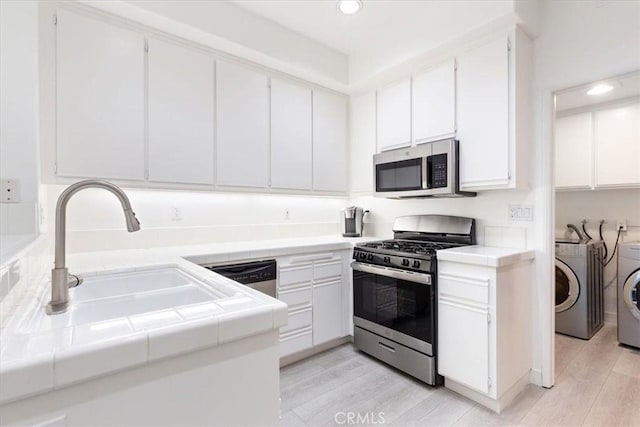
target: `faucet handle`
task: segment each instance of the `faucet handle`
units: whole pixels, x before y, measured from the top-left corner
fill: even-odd
[[[68,274],[68,287],[71,288],[77,287],[83,283],[83,278],[80,276],[72,274]]]

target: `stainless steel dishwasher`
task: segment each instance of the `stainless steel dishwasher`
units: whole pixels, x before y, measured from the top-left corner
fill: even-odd
[[[273,297],[276,298],[277,281],[276,264],[276,260],[265,260],[250,262],[220,265],[202,265],[202,266],[223,276]]]

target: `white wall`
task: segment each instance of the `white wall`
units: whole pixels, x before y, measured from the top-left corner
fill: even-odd
[[[98,189],[87,189],[76,194],[69,202],[67,212],[67,252],[74,252],[183,245],[328,235],[336,236],[339,232],[339,210],[348,205],[346,198],[278,195],[268,194],[199,192],[125,189],[142,228],[141,232],[127,233],[122,210],[118,201],[111,193]],[[53,230],[56,200],[65,187],[58,185],[45,185],[46,206],[45,221],[48,230]],[[179,209],[182,220],[174,219],[174,209]]]
[[[611,257],[617,236],[616,221],[626,219],[628,223],[628,231],[621,233],[620,242],[640,241],[640,189],[616,189],[614,190],[594,190],[562,191],[556,192],[556,237],[561,238],[576,237],[567,231],[566,224],[572,223],[581,228],[581,221],[585,218],[588,222],[586,226],[588,232],[594,239],[598,239],[598,228],[600,220],[607,221],[603,227],[603,235],[609,250],[609,257]],[[617,254],[605,269],[605,321],[616,323],[617,302],[616,288]]]
[[[35,233],[37,229],[35,214],[38,196],[38,52],[37,3],[33,1],[1,1],[0,6],[0,179],[17,180],[20,199],[20,203],[0,204],[0,236]],[[3,244],[2,249],[7,250]]]
[[[159,1],[139,0],[126,1],[136,6],[194,27],[243,46],[273,57],[304,70],[319,74],[344,84],[348,82],[348,60],[346,55],[285,28],[269,20],[226,1],[163,0]]]

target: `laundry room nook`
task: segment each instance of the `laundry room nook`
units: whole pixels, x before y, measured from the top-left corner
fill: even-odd
[[[586,351],[600,351],[608,372],[632,365],[630,356],[640,345],[640,96],[640,73],[631,73],[557,92],[555,98],[555,282],[556,375],[560,375],[570,361]]]

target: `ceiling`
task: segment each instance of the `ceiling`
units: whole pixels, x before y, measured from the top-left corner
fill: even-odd
[[[633,75],[625,76],[621,78],[615,78],[604,80],[579,87],[557,95],[556,98],[556,110],[561,111],[603,103],[621,99],[640,96],[640,73],[634,73]],[[587,91],[598,83],[605,83],[610,84],[615,88],[609,92],[599,95],[588,95]]]
[[[363,7],[357,14],[349,16],[341,14],[337,8],[337,0],[230,0],[235,4],[316,41],[349,55],[380,46],[396,46],[401,49],[406,43],[424,43],[437,45],[469,30],[470,25],[475,26],[492,20],[513,10],[513,2],[504,0],[374,0],[363,0]]]

